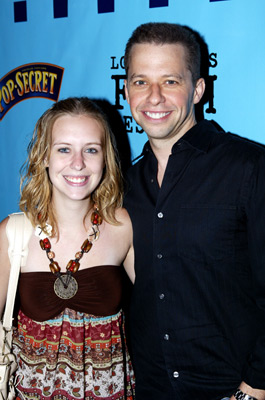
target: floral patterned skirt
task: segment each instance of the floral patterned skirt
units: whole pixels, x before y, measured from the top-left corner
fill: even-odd
[[[134,400],[134,378],[131,363],[126,346],[124,331],[124,317],[122,311],[114,315],[106,317],[97,317],[67,309],[55,318],[44,322],[36,322],[29,318],[20,311],[18,317],[18,328],[14,333],[13,346],[18,362],[17,378],[19,382],[17,388],[18,392],[17,399],[67,399],[74,400],[78,399],[95,400],[103,399],[120,400]]]

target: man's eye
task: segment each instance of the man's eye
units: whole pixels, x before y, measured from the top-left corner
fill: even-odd
[[[165,82],[169,85],[174,85],[178,84],[178,82],[174,80],[168,80]]]
[[[135,85],[139,86],[147,84],[146,83],[146,82],[142,80],[137,80],[139,81],[135,81]]]

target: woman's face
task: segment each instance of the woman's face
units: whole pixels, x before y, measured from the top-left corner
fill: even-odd
[[[96,189],[100,182],[103,174],[104,164],[104,156],[103,141],[104,133],[103,128],[98,121],[86,115],[63,115],[56,120],[53,126],[50,155],[47,163],[50,180],[53,186],[53,199],[58,199],[76,201],[88,199],[92,192]]]

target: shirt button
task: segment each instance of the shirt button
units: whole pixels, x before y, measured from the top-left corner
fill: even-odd
[[[173,377],[176,378],[180,377],[179,376],[179,372],[175,371],[173,373]]]
[[[168,341],[169,339],[169,335],[167,334],[164,335],[164,340]]]
[[[162,254],[157,254],[157,258],[160,259],[162,258]]]
[[[161,300],[164,299],[165,295],[162,293],[158,295],[160,296],[159,297]]]
[[[152,183],[154,183],[154,179],[152,177],[150,181]]]
[[[163,213],[161,212],[158,213],[158,218],[163,218]]]

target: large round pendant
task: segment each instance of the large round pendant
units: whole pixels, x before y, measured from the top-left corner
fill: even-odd
[[[77,292],[78,289],[78,285],[76,279],[72,276],[67,275],[65,274],[66,275],[61,275],[60,278],[57,278],[54,284],[54,291],[57,296],[62,299],[69,299],[73,297],[74,297]],[[67,287],[63,284],[67,284],[65,283],[69,282],[67,286]]]

